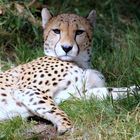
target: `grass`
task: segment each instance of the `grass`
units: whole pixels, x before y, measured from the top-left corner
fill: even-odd
[[[83,16],[86,16],[91,9],[95,8],[97,12],[97,22],[95,30],[94,28],[94,33],[92,65],[94,68],[99,70],[105,75],[108,86],[121,86],[140,85],[140,32],[140,17],[139,2],[131,0],[118,1],[112,0],[94,0],[96,1],[89,0],[85,1],[73,0],[72,1],[66,0],[62,0],[58,1],[54,0],[52,1],[48,1],[48,6],[54,15],[58,13],[69,12],[73,12]],[[74,123],[75,131],[70,134],[58,137],[58,139],[68,139],[101,140],[140,140],[140,96],[129,97],[115,101],[108,99],[101,101],[94,99],[94,98],[88,101],[84,100],[80,101],[76,99],[64,102],[61,107],[70,117]],[[20,64],[25,63],[40,56],[43,56],[43,38],[41,26],[31,24],[25,17],[20,17],[9,0],[0,0],[0,7],[6,8],[4,15],[0,15],[0,53],[1,67],[3,71]],[[21,136],[21,132],[27,127],[31,125],[17,117],[16,119],[0,124],[0,140],[12,140],[25,139]],[[36,10],[32,7],[28,12],[36,16]],[[24,3],[30,2],[27,0]],[[10,8],[7,7],[11,4]],[[40,20],[37,16],[36,18]]]
[[[102,101],[98,101],[94,99],[89,100],[91,101],[84,101],[82,102],[77,100],[75,101],[71,101],[62,105],[64,109],[70,117],[71,116],[75,123],[75,131],[77,131],[72,134],[73,135],[68,137],[68,139],[82,139],[97,140],[101,139],[106,140],[114,140],[127,139],[125,140],[140,138],[139,133],[140,129],[139,124],[139,119],[140,111],[138,106],[130,111],[127,110],[125,106],[122,105],[121,101],[117,101],[112,104],[109,100]],[[70,104],[69,108],[68,104]]]

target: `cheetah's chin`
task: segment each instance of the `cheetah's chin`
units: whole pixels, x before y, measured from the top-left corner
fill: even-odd
[[[70,61],[74,60],[75,57],[69,56],[59,56],[59,59],[62,60],[66,61]]]

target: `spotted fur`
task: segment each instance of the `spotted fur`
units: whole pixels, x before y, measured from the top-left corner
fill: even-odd
[[[79,97],[79,91],[82,91],[83,87],[83,83],[88,79],[85,85],[85,90],[89,90],[91,88],[95,87],[104,86],[104,82],[103,77],[100,73],[94,70],[89,70],[91,69],[84,70],[79,67],[73,63],[60,60],[54,57],[49,57],[44,57],[38,58],[38,59],[23,65],[20,65],[3,73],[0,73],[0,120],[5,120],[19,115],[24,118],[35,115],[43,118],[49,120],[57,127],[59,134],[61,134],[71,129],[72,125],[70,120],[69,120],[67,115],[57,106],[60,102],[70,97],[70,93],[74,95],[75,97]],[[92,75],[92,82],[89,81]]]

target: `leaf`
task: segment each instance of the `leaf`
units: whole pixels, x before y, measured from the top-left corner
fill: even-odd
[[[2,7],[0,5],[0,15],[1,17],[4,13],[4,11]]]
[[[23,13],[25,8],[21,5],[17,3],[15,3],[15,7],[19,13]]]

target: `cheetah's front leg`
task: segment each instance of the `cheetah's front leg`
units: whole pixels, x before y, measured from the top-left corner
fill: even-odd
[[[56,106],[51,96],[43,96],[43,94],[39,91],[31,89],[26,89],[25,91],[21,91],[20,89],[20,94],[18,90],[14,94],[14,98],[18,101],[22,102],[28,109],[29,110],[34,114],[38,116],[51,121],[57,128],[58,133],[61,134],[62,134],[71,129],[72,127],[71,123],[67,116],[63,111],[59,109],[57,105]]]

